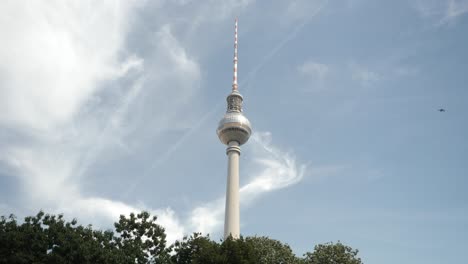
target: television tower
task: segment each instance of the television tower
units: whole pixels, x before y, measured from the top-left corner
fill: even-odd
[[[226,239],[230,235],[235,239],[240,237],[240,216],[239,193],[239,158],[241,151],[240,146],[248,141],[251,134],[251,125],[248,119],[242,114],[242,108],[243,96],[238,92],[237,73],[237,69],[238,55],[237,51],[238,45],[238,37],[237,33],[238,27],[238,21],[236,17],[235,22],[234,55],[234,61],[232,92],[226,97],[227,105],[227,110],[224,116],[220,121],[217,130],[217,134],[221,142],[227,146],[226,153],[228,157],[228,164],[225,211],[224,238]]]

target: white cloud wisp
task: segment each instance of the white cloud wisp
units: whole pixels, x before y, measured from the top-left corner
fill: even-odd
[[[351,78],[356,81],[358,81],[361,85],[366,86],[367,86],[377,81],[381,80],[381,76],[377,73],[368,69],[363,67],[360,65],[353,63],[351,63],[349,67],[351,71]]]
[[[457,19],[462,16],[468,13],[468,0],[417,0],[413,1],[413,5],[416,10],[422,18],[428,18],[435,21],[435,26],[441,26],[447,24],[453,23]]]
[[[21,195],[26,202],[28,211],[40,208],[52,213],[62,213],[79,217],[80,221],[90,222],[99,227],[107,227],[122,214],[146,210],[158,215],[159,223],[165,227],[169,243],[191,231],[207,233],[216,232],[222,223],[224,208],[224,197],[197,207],[190,212],[187,220],[182,220],[170,207],[158,209],[139,204],[130,204],[84,188],[94,185],[89,170],[97,161],[111,159],[118,151],[132,153],[135,144],[129,144],[129,138],[138,138],[137,127],[148,128],[145,133],[167,129],[186,107],[187,100],[193,98],[201,77],[200,66],[187,52],[183,44],[174,33],[169,22],[159,26],[152,36],[152,53],[143,59],[127,50],[126,41],[137,5],[133,2],[77,2],[70,4],[52,0],[46,4],[32,3],[23,6],[15,2],[9,2],[2,7],[0,28],[4,34],[4,40],[0,44],[0,128],[7,132],[0,134],[0,168],[12,175],[20,182]],[[250,144],[254,159],[248,183],[241,187],[242,207],[247,206],[264,194],[293,185],[301,180],[305,172],[305,165],[297,164],[295,158],[271,145],[270,133],[253,134]],[[133,120],[131,116],[151,115],[154,128],[144,120]],[[155,167],[176,149],[177,145],[151,165],[149,170]],[[296,34],[297,30],[274,49],[271,56]],[[158,96],[159,87],[172,87],[162,96]],[[138,103],[150,105],[144,112]],[[10,206],[0,205],[1,210],[7,210]],[[242,7],[250,2],[244,1]]]
[[[329,72],[329,68],[327,65],[320,63],[312,61],[307,61],[298,67],[298,71],[302,74],[307,75],[311,77],[320,81],[324,79]]]
[[[0,127],[4,133],[0,134],[0,168],[19,181],[22,200],[26,202],[26,211],[42,209],[52,213],[63,213],[79,217],[80,221],[90,222],[99,227],[108,227],[122,214],[146,210],[158,215],[159,222],[166,228],[169,242],[181,237],[184,229],[171,209],[154,209],[143,206],[136,206],[94,194],[84,189],[91,179],[86,170],[98,159],[109,158],[109,153],[116,148],[127,148],[125,140],[132,129],[126,125],[129,112],[134,110],[133,101],[142,96],[146,79],[145,74],[146,62],[126,49],[125,43],[133,14],[138,5],[131,1],[111,2],[86,2],[66,3],[59,1],[51,1],[46,4],[10,2],[4,4],[0,12],[3,21],[0,26],[5,38],[0,44],[0,73],[2,84],[0,88]],[[161,74],[152,84],[172,84],[175,94],[191,95],[187,88],[199,78],[199,65],[187,56],[168,28],[164,27],[156,36],[157,40],[154,50],[162,64],[148,64]],[[177,107],[184,103],[183,99],[170,110],[177,113]],[[2,206],[2,213],[10,207]]]
[[[302,180],[306,171],[306,165],[302,164],[298,164],[293,156],[278,149],[271,144],[271,133],[267,132],[257,132],[251,138],[250,142],[254,158],[253,164],[248,165],[250,173],[248,183],[244,185],[240,188],[240,201],[242,207],[248,207],[257,199],[266,193],[285,188],[298,183]],[[221,197],[216,200],[198,207],[192,211],[189,225],[191,229],[206,233],[216,232],[221,228],[224,215],[224,197]]]
[[[134,7],[130,1],[90,3],[84,1],[71,4],[60,1],[49,1],[46,6],[39,2],[29,2],[26,6],[19,1],[4,2],[0,11],[2,39],[0,54],[0,72],[2,76],[2,84],[0,88],[0,123],[11,126],[44,130],[67,121],[76,114],[78,110],[88,97],[99,89],[99,82],[120,77],[125,70],[135,65],[119,62],[118,55],[122,48],[124,38],[128,29],[129,17]]]

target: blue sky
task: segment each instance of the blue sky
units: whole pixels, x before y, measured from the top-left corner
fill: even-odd
[[[216,127],[225,110],[225,97],[229,93],[232,78],[233,20],[239,16],[239,88],[244,97],[244,109],[253,126],[254,134],[241,151],[241,234],[246,235],[266,235],[290,244],[298,255],[312,250],[315,244],[339,240],[359,250],[364,263],[453,263],[462,261],[468,244],[468,195],[467,90],[468,0],[337,1],[315,0],[281,1],[200,1],[180,0],[176,1],[23,1],[5,1],[0,12],[0,214],[32,215],[40,209],[53,213],[61,213],[102,228],[109,228],[118,215],[145,209],[157,214],[171,241],[195,231],[210,233],[214,239],[221,238],[227,163],[225,149],[216,136]]]

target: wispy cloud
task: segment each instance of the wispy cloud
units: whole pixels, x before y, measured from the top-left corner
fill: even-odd
[[[147,62],[126,49],[125,43],[134,11],[139,7],[137,3],[129,1],[96,3],[86,2],[67,3],[53,1],[45,3],[31,3],[24,5],[18,2],[10,2],[3,5],[0,13],[6,22],[0,24],[5,40],[0,43],[0,73],[2,80],[0,91],[0,126],[3,132],[0,136],[0,168],[19,180],[21,195],[28,205],[27,211],[42,208],[50,212],[62,212],[102,227],[107,227],[122,214],[143,210],[148,210],[158,214],[160,223],[165,225],[171,240],[180,237],[184,230],[171,208],[156,209],[141,205],[133,205],[84,191],[82,185],[91,180],[86,170],[98,160],[109,159],[118,147],[129,151],[124,141],[133,128],[128,128],[129,112],[135,110],[134,102],[145,95],[148,84],[147,67],[158,74],[150,83],[157,86],[170,85],[176,99],[171,101],[170,113],[178,113],[178,108],[190,97],[200,75],[198,64],[189,57],[171,32],[169,26],[163,26],[155,35],[153,54],[159,59]],[[155,117],[157,121],[166,116]]]
[[[223,223],[224,209],[224,197],[220,197],[215,200],[201,205],[193,209],[190,216],[188,225],[192,230],[196,230],[197,232],[201,232],[205,234],[217,232],[221,228]]]
[[[298,67],[298,71],[302,74],[309,76],[317,80],[322,80],[326,77],[329,72],[329,66],[328,66],[324,64],[313,61],[306,61],[306,62],[302,64]]]
[[[468,13],[468,0],[416,0],[412,2],[414,7],[421,17],[433,20],[435,26],[439,26],[452,23],[458,18]]]
[[[241,207],[249,207],[254,201],[266,193],[285,188],[298,183],[302,180],[306,172],[306,164],[298,164],[294,156],[279,149],[272,145],[271,140],[271,133],[267,132],[257,132],[252,137],[249,143],[251,147],[252,154],[254,158],[253,164],[248,165],[250,173],[246,176],[251,180],[240,188]],[[224,196],[196,208],[192,212],[189,225],[195,230],[203,231],[205,233],[210,233],[218,231],[222,225],[224,209]]]
[[[325,7],[329,0],[320,1],[314,2],[314,9],[304,18],[295,25],[293,30],[284,36],[282,40],[270,50],[246,76],[241,82],[240,85],[245,90],[249,89],[249,83],[262,68],[275,56],[283,49],[285,45],[295,37],[312,18],[319,14],[321,10]],[[190,136],[216,112],[215,110],[221,107],[223,103],[221,102],[213,107],[211,111],[205,112],[199,120],[177,141],[165,152],[163,156],[154,161],[148,170],[142,176],[137,179],[137,183],[155,168],[161,164],[177,151]],[[242,9],[249,5],[252,1],[241,1],[240,3],[228,1],[223,3],[222,6],[228,4],[231,8],[230,12],[239,8]],[[197,14],[204,17],[202,20],[206,23],[206,14],[214,12],[208,10],[219,8],[223,9],[224,7],[211,6],[203,8]],[[198,24],[196,18],[190,22],[191,26],[187,31],[194,31]],[[125,196],[135,188],[136,184],[133,184],[126,193]],[[221,18],[218,17],[216,18],[212,18],[211,23],[215,22]],[[181,4],[186,4],[191,1],[182,1]],[[230,14],[229,12],[224,14],[224,17]]]
[[[381,75],[367,68],[362,66],[355,63],[350,63],[349,67],[351,71],[351,78],[356,81],[358,81],[361,85],[366,86],[370,85],[370,84],[380,80],[381,79]]]
[[[277,148],[271,143],[272,139],[272,136],[270,132],[257,132],[252,136],[253,150],[256,155],[253,162],[262,169],[253,177],[249,183],[241,187],[241,192],[244,196],[243,202],[247,204],[263,193],[285,188],[301,181],[305,173],[306,168],[306,164],[298,164],[294,156]]]
[[[286,23],[296,23],[299,21],[306,19],[308,20],[313,18],[317,13],[319,11],[328,3],[328,0],[294,0],[292,1],[288,1],[284,13],[283,18],[280,20]]]
[[[404,77],[408,76],[412,76],[416,75],[420,73],[420,69],[414,66],[405,66],[401,65],[403,66],[397,66],[394,70],[394,74],[398,76]]]
[[[50,212],[61,212],[101,227],[108,227],[121,214],[143,210],[148,210],[158,215],[159,221],[166,229],[170,242],[191,231],[214,232],[221,226],[224,209],[224,196],[192,209],[187,218],[168,207],[160,209],[145,205],[129,203],[85,190],[84,185],[93,181],[89,171],[95,163],[112,158],[118,152],[131,153],[139,136],[154,133],[152,140],[163,140],[156,133],[177,126],[184,121],[188,100],[193,99],[200,85],[201,69],[196,59],[191,56],[177,34],[172,22],[162,23],[148,36],[151,52],[143,58],[127,49],[126,40],[138,5],[130,1],[97,3],[91,2],[63,3],[59,1],[45,4],[30,4],[29,8],[12,1],[4,5],[0,13],[9,23],[0,23],[5,40],[0,43],[0,73],[3,79],[0,89],[0,126],[5,132],[0,135],[0,168],[20,180],[22,195],[31,211],[41,208]],[[303,178],[305,165],[299,164],[293,156],[272,146],[269,132],[253,135],[250,143],[254,158],[249,182],[241,188],[243,206],[247,206],[263,194],[295,184]],[[252,72],[251,76],[297,34],[300,27],[284,38]],[[193,131],[187,134],[164,154],[153,161],[143,178],[156,166],[166,160]],[[226,12],[223,17],[231,15],[232,10],[224,5],[215,7]],[[251,1],[233,2],[227,4],[242,8]],[[135,186],[129,186],[127,192],[131,194]],[[9,206],[0,205],[2,212]],[[164,96],[159,92],[166,87]]]
[[[19,2],[7,2],[2,5],[0,29],[3,39],[0,51],[0,70],[2,74],[2,84],[0,102],[0,123],[34,129],[44,129],[65,122],[75,114],[88,97],[101,87],[97,83],[115,78],[136,64],[122,61],[117,57],[122,48],[125,34],[128,29],[128,18],[135,6],[129,1],[115,2],[104,2],[91,6],[86,3],[69,4],[59,1],[51,2],[44,6],[41,2],[28,3],[26,6]]]
[[[449,0],[448,3],[448,5],[446,11],[446,19],[454,19],[458,17],[467,13],[468,11],[468,1],[466,0]]]
[[[362,86],[368,87],[377,84],[383,80],[390,80],[413,77],[418,75],[421,71],[420,65],[401,63],[401,59],[398,57],[391,57],[381,58],[379,61],[370,63],[373,67],[370,67],[367,65],[354,62],[350,62],[347,67],[348,67],[348,74],[350,74],[351,79],[357,82]]]

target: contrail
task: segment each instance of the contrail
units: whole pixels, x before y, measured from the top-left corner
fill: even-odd
[[[102,150],[103,146],[103,142],[107,135],[111,130],[113,121],[118,120],[119,122],[123,115],[125,115],[131,102],[137,97],[141,90],[145,78],[142,77],[136,80],[129,91],[122,97],[122,101],[119,107],[114,110],[113,113],[104,127],[100,132],[94,145],[88,149],[88,151],[84,154],[84,158],[81,160],[77,170],[76,177],[80,178],[94,161],[96,155]]]
[[[219,101],[211,110],[204,114],[199,122],[198,122],[191,128],[176,142],[158,159],[153,162],[150,167],[145,170],[143,174],[139,177],[135,178],[131,186],[128,187],[126,192],[122,196],[122,198],[126,198],[129,194],[133,192],[136,187],[147,175],[151,171],[162,163],[168,160],[173,153],[178,150],[178,149],[194,132],[198,130],[201,125],[205,123],[208,118],[212,116],[224,103],[223,101]],[[246,82],[247,84],[242,90],[246,90],[250,87],[249,80],[254,77],[255,74],[264,67],[266,63],[270,60],[290,41],[301,31],[303,27],[309,23],[311,19],[317,15],[330,0],[326,0],[310,15],[295,27],[295,29],[291,32],[270,51],[267,55],[263,57],[257,65],[249,72],[244,80],[240,84],[241,88]]]
[[[297,34],[301,31],[303,27],[309,23],[323,8],[329,1],[330,0],[326,0],[309,16],[296,26],[294,30],[290,33],[271,50],[267,55],[263,57],[259,64],[252,70],[248,73],[246,78],[244,82],[248,82],[260,69],[264,67],[264,65],[278,53],[289,41],[296,37]],[[247,90],[250,86],[250,84],[246,84],[248,85],[242,89]]]

